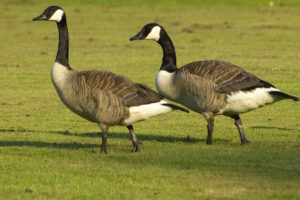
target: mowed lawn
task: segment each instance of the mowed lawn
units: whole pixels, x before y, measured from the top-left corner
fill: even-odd
[[[86,121],[69,111],[60,101],[51,82],[50,71],[55,59],[58,43],[57,24],[48,22],[31,22],[32,18],[38,16],[52,2],[24,1],[3,1],[0,6],[0,199],[262,199],[300,199],[300,102],[284,101],[241,115],[246,135],[251,142],[249,146],[241,146],[237,130],[232,119],[220,116],[216,118],[212,146],[206,146],[206,122],[200,114],[192,112],[188,114],[177,111],[153,118],[147,121],[135,124],[135,131],[142,144],[140,153],[131,153],[132,146],[127,129],[123,127],[113,127],[109,130],[108,147],[108,155],[103,155],[100,150],[101,139],[97,125]],[[148,2],[130,1],[119,3],[115,0],[111,4],[106,1],[87,3],[55,3],[63,6],[67,14],[70,38],[70,63],[73,68],[79,70],[95,69],[112,71],[125,76],[136,82],[142,82],[154,89],[155,76],[161,63],[162,53],[160,46],[150,41],[129,42],[129,38],[138,32],[145,23],[156,22],[164,26],[172,39],[176,49],[179,66],[196,60],[215,59],[229,61],[242,67],[261,78],[272,83],[282,90],[300,97],[300,4],[293,0],[291,4],[284,4],[280,1],[275,1],[275,6],[270,7],[267,1],[258,5],[254,3],[236,5],[223,3],[215,5],[208,0],[201,4],[190,1],[186,4],[166,1],[154,5]]]

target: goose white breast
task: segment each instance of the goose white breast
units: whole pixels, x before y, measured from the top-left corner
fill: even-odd
[[[168,98],[173,100],[176,99],[176,90],[173,84],[174,76],[175,76],[175,72],[169,72],[164,70],[160,70],[157,75],[156,78],[156,87],[159,92],[159,93]]]
[[[57,62],[55,62],[52,68],[51,73],[51,78],[53,83],[55,87],[61,91],[62,91],[65,85],[66,80],[67,76],[67,75],[69,71],[66,67]]]

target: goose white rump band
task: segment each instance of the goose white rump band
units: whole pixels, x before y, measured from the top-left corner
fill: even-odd
[[[251,91],[241,91],[235,92],[229,95],[227,95],[227,106],[221,111],[222,113],[226,112],[239,113],[244,113],[249,111],[271,103],[272,103],[277,100],[276,97],[272,96],[269,92],[274,91],[281,91],[277,89],[272,87],[270,88],[257,88]]]
[[[138,106],[134,106],[129,108],[130,116],[124,121],[126,125],[127,124],[132,124],[132,123],[140,121],[145,120],[153,116],[159,115],[165,113],[172,111],[172,108],[162,105],[168,103],[165,101],[161,100],[160,102],[142,105]]]

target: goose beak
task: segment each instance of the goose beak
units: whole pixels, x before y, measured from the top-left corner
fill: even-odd
[[[141,32],[138,33],[134,36],[129,39],[130,41],[139,40],[145,39],[144,38],[143,33]]]
[[[45,14],[44,13],[39,16],[32,19],[34,21],[42,20],[46,20],[47,18]]]

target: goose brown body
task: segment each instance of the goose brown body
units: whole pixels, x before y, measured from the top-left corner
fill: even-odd
[[[216,114],[223,114],[231,116],[231,115],[238,114],[226,109],[227,103],[227,97],[238,91],[250,91],[256,88],[276,88],[271,84],[264,81],[247,72],[240,67],[227,62],[215,60],[207,60],[203,61],[200,61],[187,64],[178,69],[174,74],[174,81],[181,83],[179,84],[174,83],[172,84],[177,90],[177,98],[171,100],[182,103],[194,111],[202,113],[209,112]],[[280,98],[278,95],[278,101]],[[159,85],[157,85],[158,89]]]
[[[71,110],[82,117],[92,122],[101,123],[108,125],[129,125],[124,122],[130,115],[129,108],[135,106],[160,102],[162,100],[162,96],[155,92],[145,85],[137,84],[122,76],[114,74],[115,73],[104,71],[82,71],[78,72],[74,70],[64,70],[64,66],[57,63],[53,67],[52,72],[58,70],[55,68],[62,68],[59,75],[52,73],[52,81],[62,102]],[[56,76],[63,76],[64,76],[60,82],[57,80]]]

